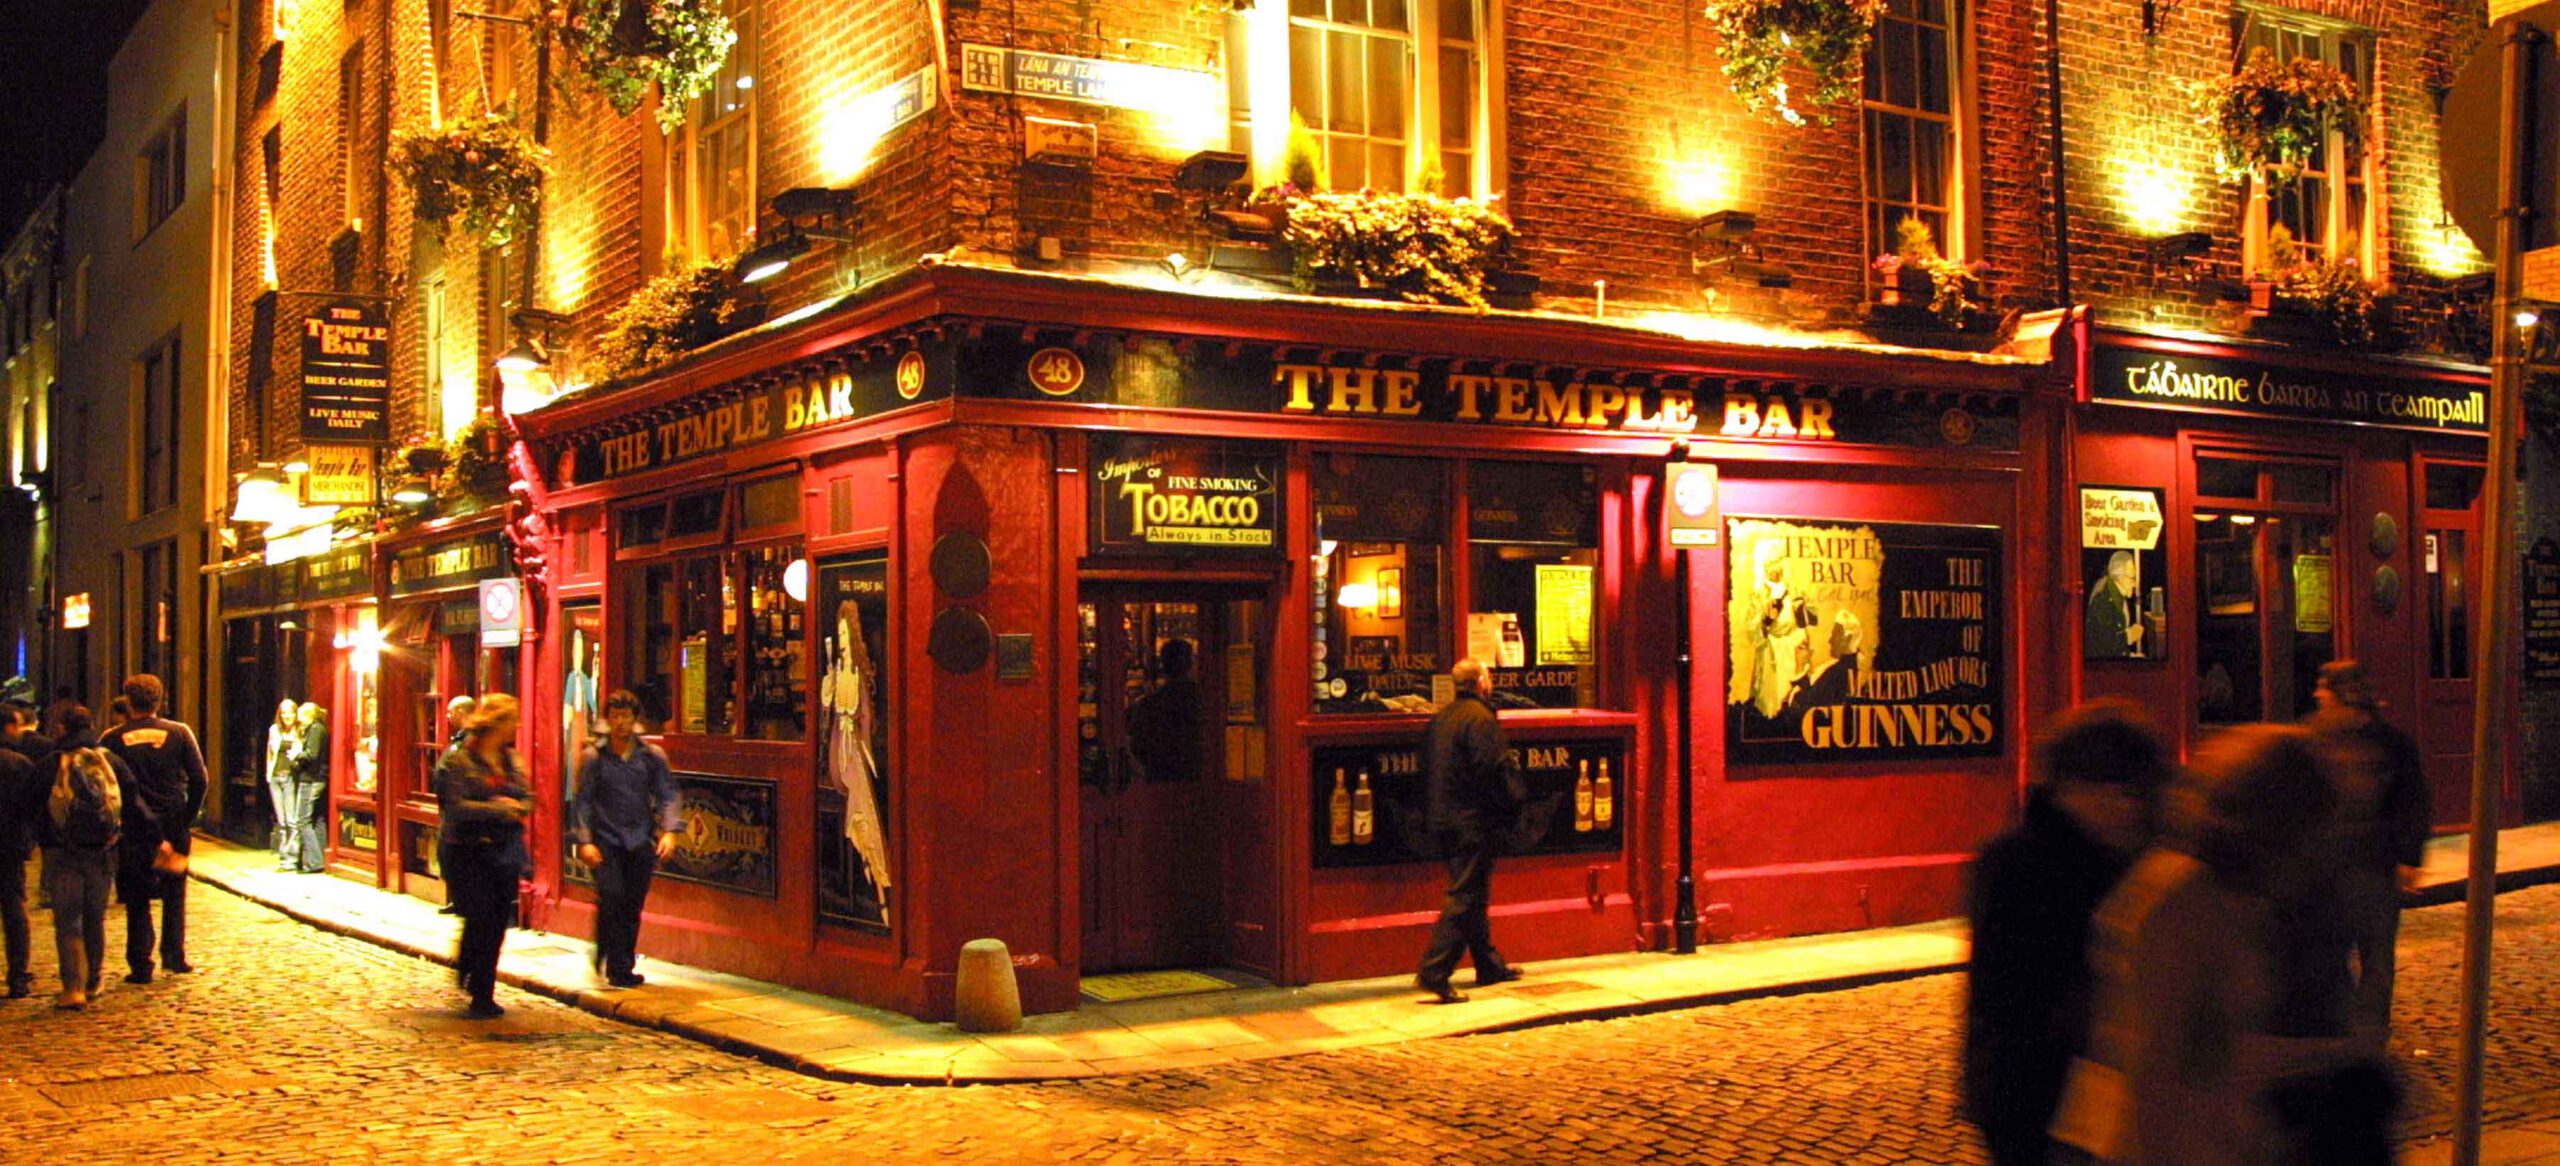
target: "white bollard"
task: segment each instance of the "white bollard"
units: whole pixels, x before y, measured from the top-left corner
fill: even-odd
[[[1018,985],[1008,949],[1002,941],[989,938],[967,942],[960,953],[955,986],[955,1023],[962,1032],[1012,1032],[1021,1026],[1022,1014]]]

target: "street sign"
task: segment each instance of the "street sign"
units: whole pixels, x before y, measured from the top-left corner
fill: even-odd
[[[478,585],[480,640],[483,649],[514,647],[521,643],[523,618],[521,581],[510,576],[480,581]]]

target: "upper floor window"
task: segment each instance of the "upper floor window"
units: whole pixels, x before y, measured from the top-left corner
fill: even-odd
[[[760,62],[760,26],[757,0],[719,0],[718,7],[732,24],[738,37],[718,76],[702,94],[689,103],[685,125],[668,137],[667,237],[671,248],[698,262],[718,261],[749,247],[756,227],[757,189],[756,87]]]
[[[1266,163],[1277,163],[1291,115],[1306,126],[1318,150],[1323,184],[1332,189],[1394,191],[1430,187],[1450,196],[1483,195],[1499,186],[1487,143],[1490,75],[1483,51],[1481,0],[1288,0],[1283,36],[1279,14],[1249,9],[1232,26],[1229,67],[1238,133]],[[1276,107],[1281,90],[1254,83],[1258,69],[1286,77],[1286,109]]]
[[[137,514],[149,515],[176,504],[180,479],[180,387],[179,338],[173,334],[140,357],[137,370],[141,423],[136,430],[138,471]]]
[[[1861,106],[1865,157],[1864,198],[1870,255],[1893,250],[1901,220],[1915,219],[1928,227],[1945,255],[1963,256],[1964,142],[1958,113],[1962,108],[1958,63],[1963,37],[1957,0],[1888,0],[1885,13],[1875,25],[1865,57]]]
[[[2305,259],[2354,260],[2369,279],[2378,275],[2378,259],[2362,243],[2373,237],[2375,201],[2367,195],[2373,184],[2376,160],[2370,151],[2355,148],[2334,125],[2292,181],[2275,185],[2262,175],[2251,180],[2243,229],[2244,258],[2249,271],[2262,271],[2276,262],[2277,227],[2293,240]],[[2303,58],[2324,63],[2344,73],[2370,101],[2372,93],[2372,41],[2367,33],[2295,13],[2245,9],[2234,68],[2246,63],[2253,51],[2264,48],[2279,63]]]
[[[136,238],[146,235],[174,212],[184,202],[186,194],[186,114],[182,105],[166,125],[153,137],[137,157],[135,172]]]

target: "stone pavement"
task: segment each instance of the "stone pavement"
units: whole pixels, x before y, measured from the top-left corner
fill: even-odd
[[[1472,992],[1466,1005],[1425,1007],[1405,975],[1294,988],[1252,988],[1082,1007],[1075,1012],[1032,1016],[1018,1033],[979,1035],[757,980],[648,960],[649,985],[632,991],[604,988],[589,970],[589,944],[573,937],[521,930],[511,933],[501,965],[502,981],[595,1013],[664,1030],[824,1078],[895,1083],[957,1083],[1079,1078],[1208,1066],[1693,1007],[1779,993],[1829,990],[1960,969],[1967,937],[1961,920],[1861,932],[1704,946],[1693,956],[1633,952],[1538,963],[1526,981]],[[195,876],[321,928],[425,958],[449,962],[457,923],[423,901],[331,877],[277,873],[265,852],[201,838],[196,851]],[[2502,883],[2560,879],[2560,823],[2503,831],[2500,848]],[[2461,896],[2467,838],[2452,835],[2433,841],[2420,899]]]

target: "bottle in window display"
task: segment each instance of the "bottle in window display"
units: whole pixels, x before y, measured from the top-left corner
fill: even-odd
[[[1351,844],[1353,833],[1353,808],[1352,797],[1348,789],[1346,771],[1338,767],[1335,773],[1329,808],[1329,842],[1336,847]]]
[[[1614,823],[1614,784],[1610,769],[1610,760],[1604,757],[1598,761],[1598,774],[1594,787],[1593,817],[1596,829],[1606,830]]]
[[[1358,776],[1357,788],[1352,799],[1351,832],[1354,845],[1366,846],[1374,842],[1375,828],[1374,797],[1372,790],[1370,774],[1364,770]]]
[[[1578,776],[1574,793],[1575,815],[1574,828],[1577,833],[1587,833],[1593,829],[1596,797],[1589,761],[1585,759],[1578,763]]]

